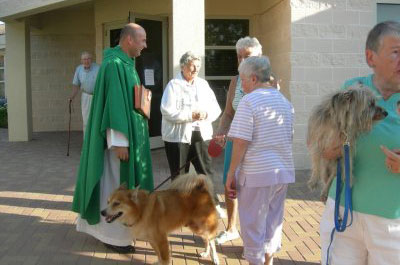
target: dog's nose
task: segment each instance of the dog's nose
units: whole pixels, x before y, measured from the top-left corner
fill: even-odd
[[[106,210],[102,210],[101,213],[101,215],[105,217],[106,215]]]
[[[388,112],[384,110],[382,113],[385,117],[388,115]]]

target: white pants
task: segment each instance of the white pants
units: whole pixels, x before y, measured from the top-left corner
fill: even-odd
[[[279,184],[277,185],[262,187],[248,187],[238,185],[238,206],[242,239],[244,247],[244,256],[249,263],[260,265],[265,263],[265,253],[272,254],[278,251],[281,247],[282,229],[284,209],[284,204],[287,191],[287,184]]]
[[[117,220],[111,223],[105,222],[104,216],[100,216],[100,222],[95,225],[89,225],[86,220],[83,219],[79,216],[77,220],[77,231],[89,234],[101,241],[108,244],[119,246],[126,246],[131,244],[134,239],[129,229],[118,222]],[[106,148],[104,156],[104,171],[100,183],[100,210],[107,208],[107,199],[113,191],[119,187],[120,183],[120,161],[112,150]]]
[[[333,241],[330,250],[329,265],[391,265],[400,264],[400,219],[388,219],[372,215],[364,214],[353,211],[353,222],[351,226],[346,228],[345,232],[335,232]],[[334,200],[329,198],[326,205],[320,224],[321,246],[321,263],[325,265],[327,261],[327,251],[330,241],[330,237],[334,224]],[[342,214],[343,212],[343,207],[339,207]]]
[[[83,134],[84,136],[85,132],[86,127],[90,112],[91,105],[92,99],[93,96],[89,94],[82,92],[81,97],[81,108],[82,112],[83,128]]]

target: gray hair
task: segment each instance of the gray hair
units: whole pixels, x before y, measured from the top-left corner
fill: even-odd
[[[366,49],[372,50],[372,51],[376,52],[379,50],[381,42],[383,38],[384,37],[389,35],[391,36],[395,36],[400,37],[400,24],[399,22],[391,21],[386,21],[378,24],[374,26],[374,28],[369,32],[366,43]]]
[[[241,38],[237,41],[236,46],[236,51],[238,52],[243,49],[251,49],[252,51],[252,56],[260,56],[262,53],[262,47],[257,38],[246,36],[248,37]]]
[[[87,51],[83,51],[81,54],[81,58],[85,56],[89,56],[87,57],[92,58],[92,54],[91,53]]]
[[[184,53],[180,59],[180,65],[181,69],[186,65],[193,61],[197,60],[198,61],[201,63],[201,57],[197,55],[190,51],[187,51],[189,52]]]
[[[248,77],[252,75],[255,75],[258,81],[264,83],[262,82],[266,82],[270,81],[271,71],[270,61],[269,60],[267,56],[251,56],[242,61],[238,69],[240,74],[245,76]]]

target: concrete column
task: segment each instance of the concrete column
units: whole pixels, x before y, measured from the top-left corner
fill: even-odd
[[[202,67],[199,75],[204,77],[204,73],[205,37],[205,19],[204,0],[173,0],[172,23],[172,60],[174,77],[180,70],[179,61],[182,55],[189,50],[201,56],[202,58]]]
[[[32,139],[32,116],[31,83],[30,60],[30,32],[28,24],[24,21],[12,21],[10,22],[6,22],[6,33],[7,31],[6,44],[7,50],[5,59],[6,63],[5,75],[7,99],[8,103],[8,127],[9,141],[27,141]]]

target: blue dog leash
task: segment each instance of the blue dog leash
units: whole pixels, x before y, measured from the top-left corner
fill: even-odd
[[[349,141],[343,144],[344,152],[345,179],[344,189],[345,187],[345,199],[343,219],[341,217],[339,212],[340,200],[342,188],[342,176],[341,159],[339,158],[337,162],[336,194],[335,203],[334,220],[335,224],[335,228],[331,231],[330,243],[327,252],[327,256],[326,265],[329,265],[329,256],[330,248],[332,244],[334,236],[335,231],[344,232],[347,227],[351,226],[353,220],[352,205],[352,189],[350,186],[350,146]],[[348,218],[350,212],[350,222],[348,226],[347,224]]]

